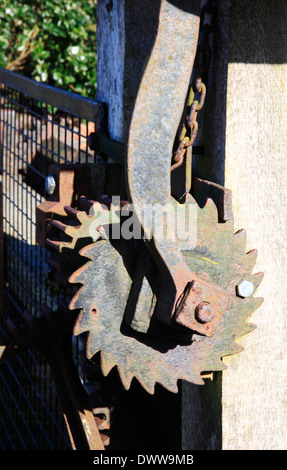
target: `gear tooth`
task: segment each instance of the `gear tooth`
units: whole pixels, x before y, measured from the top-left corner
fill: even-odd
[[[205,385],[205,383],[203,379],[199,374],[198,377],[194,378],[191,380],[188,381],[190,382],[197,385]]]
[[[95,230],[90,234],[90,235],[93,241],[94,242],[95,242],[101,238],[101,235],[99,231]]]
[[[80,256],[86,257],[87,258],[91,260],[92,260],[92,255],[89,255],[88,253],[92,248],[95,244],[96,243],[91,243],[93,244],[90,244],[82,248],[79,252]]]
[[[256,263],[257,258],[258,254],[257,250],[255,249],[253,249],[246,253],[245,263],[247,268],[248,272],[252,272],[253,269]]]
[[[90,333],[87,340],[86,349],[86,356],[88,360],[91,360],[94,355],[95,355],[97,351],[91,351],[90,338]],[[82,331],[83,332],[86,330]]]
[[[79,211],[69,206],[64,206],[64,209],[67,215],[77,220],[77,215],[79,212]]]
[[[72,284],[78,284],[78,282],[76,280],[75,273],[73,273],[69,278],[69,283]]]
[[[89,221],[89,215],[85,213],[87,212],[81,211],[80,211],[77,217],[78,219],[82,226],[83,225],[87,222],[88,219]]]
[[[230,351],[230,355],[232,355],[237,354],[243,351],[244,351],[244,347],[241,345],[235,342],[230,346],[229,351]]]
[[[90,332],[87,336],[85,344],[85,355],[88,360],[90,361],[94,354],[91,353],[90,344]],[[87,333],[87,330],[83,329],[81,326],[81,324],[79,324],[79,329],[80,333],[78,334]]]
[[[208,216],[208,217],[213,223],[217,223],[218,221],[218,211],[216,206],[214,202],[211,198],[208,198],[205,205],[201,211],[201,214],[204,216]]]
[[[79,295],[81,291],[79,291],[72,299],[69,306],[70,310],[79,310],[83,309],[83,301],[80,295]]]
[[[84,329],[81,323],[82,316],[83,316],[82,312],[81,312],[78,317],[74,325],[73,332],[74,335],[77,336],[88,330]],[[69,307],[70,309],[70,306]]]
[[[64,243],[56,240],[46,239],[46,244],[48,245],[55,250],[60,253],[61,253]]]
[[[158,382],[161,386],[167,390],[172,393],[178,393],[178,382],[179,378],[175,371],[172,371],[174,372],[169,375],[167,373],[167,378],[166,380],[160,379]]]
[[[72,284],[79,284],[82,282],[78,279],[78,275],[74,275],[76,274],[74,272],[69,278],[69,283]]]
[[[104,212],[109,212],[109,210],[104,209],[104,208],[100,202],[94,201],[91,205],[89,209],[89,214],[93,216],[99,216]]]
[[[75,245],[75,241],[74,239],[75,231],[78,230],[74,227],[69,225],[66,226],[65,234],[70,237],[71,237],[72,240],[68,243],[73,247]]]
[[[223,362],[221,358],[213,358],[212,363],[208,365],[210,365],[210,367],[206,367],[203,372],[202,370],[201,373],[201,374],[213,372],[225,370],[227,367]],[[222,351],[221,354],[223,357]]]
[[[100,355],[101,361],[101,366],[102,372],[104,376],[107,376],[111,370],[116,364],[113,362],[109,362],[106,358],[102,350],[101,353],[101,357]]]
[[[257,297],[259,298],[249,297],[251,298],[242,299],[241,310],[241,314],[242,324],[244,325],[244,321],[248,320],[255,311],[261,306],[265,299]],[[237,336],[242,336],[241,333],[242,327],[238,326],[239,331],[239,335]],[[256,324],[255,326],[254,324],[252,329],[256,329]],[[246,323],[245,323],[246,326],[248,324]]]
[[[79,309],[83,308],[81,307],[83,306],[78,306],[77,303],[78,303],[79,295],[80,291],[78,291],[76,295],[70,300],[69,306],[69,310],[73,311]]]
[[[174,384],[170,384],[166,386],[163,383],[163,387],[167,389],[169,391],[176,394],[177,392],[178,394],[178,387],[177,380]]]
[[[83,284],[85,280],[85,269],[88,267],[86,266],[90,263],[87,263],[74,272],[69,278],[69,283],[74,284]]]
[[[213,371],[222,371],[227,369],[227,367],[222,360],[223,359],[219,359],[215,364],[213,368]]]
[[[148,393],[151,395],[154,395],[155,391],[155,383],[148,383],[143,379],[137,378],[138,381],[141,385],[146,391]]]
[[[263,272],[259,272],[257,273],[252,275],[250,279],[254,286],[254,290],[255,292],[263,280],[264,274]]]
[[[146,391],[148,393],[152,395],[155,393],[155,386],[156,382],[153,377],[154,376],[149,376],[145,375],[143,376],[138,370],[138,373],[134,375],[136,379],[140,384]]]
[[[264,302],[264,298],[258,297],[259,298],[254,298],[253,300],[254,302],[253,307],[253,311],[257,310],[262,304]]]
[[[58,220],[53,220],[51,223],[51,225],[62,232],[66,233],[68,226],[62,222]]]
[[[222,356],[224,357],[240,353],[241,352],[244,350],[244,347],[235,342],[234,341],[224,352],[223,350]]]
[[[240,328],[240,331],[237,335],[237,337],[245,336],[253,331],[257,328],[257,325],[250,323],[246,323]]]
[[[82,332],[83,334],[83,332],[80,327],[80,324],[75,324],[74,327],[73,332],[74,336],[79,336]]]
[[[223,372],[227,370],[228,368],[229,367],[225,364],[224,363],[222,360],[222,367],[221,371],[223,371]]]
[[[129,372],[125,373],[124,369],[119,366],[117,366],[118,372],[123,385],[125,389],[125,390],[129,390],[133,377]]]
[[[229,219],[224,222],[224,231],[229,233],[230,237],[234,235],[234,221],[233,219]],[[223,223],[221,226],[223,230]]]
[[[180,377],[179,378],[179,379],[184,381],[187,382],[191,383],[192,381],[193,380],[189,378],[188,374],[184,373],[182,373]]]
[[[235,242],[237,245],[237,246],[241,248],[245,255],[246,245],[246,230],[244,229],[240,229],[242,230],[238,230],[234,235]]]
[[[200,374],[202,373],[199,371],[195,371],[194,369],[190,369],[188,370],[187,370],[182,374],[180,378],[183,380],[187,381],[187,382],[199,385],[204,385],[204,382]]]
[[[189,193],[186,194],[186,199],[185,204],[196,204],[196,202],[195,198]]]
[[[251,332],[255,330],[256,328],[257,330],[257,325],[252,323],[247,323],[249,330],[249,332]]]

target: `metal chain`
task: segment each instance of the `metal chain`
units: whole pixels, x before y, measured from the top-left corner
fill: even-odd
[[[191,166],[191,161],[192,147],[196,139],[198,132],[197,114],[204,106],[206,95],[206,86],[203,81],[203,77],[207,77],[210,61],[210,45],[209,41],[212,28],[212,15],[214,6],[214,2],[209,0],[202,1],[201,16],[201,24],[197,54],[195,66],[196,73],[195,76],[195,81],[191,85],[188,98],[187,106],[188,114],[179,137],[179,145],[173,156],[174,163],[171,166],[171,172],[182,166],[186,155],[186,163]],[[188,178],[187,186],[191,183],[190,178]],[[200,94],[200,98],[196,100],[198,94]]]

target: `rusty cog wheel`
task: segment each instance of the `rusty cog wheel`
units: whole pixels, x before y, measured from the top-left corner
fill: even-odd
[[[150,258],[144,243],[134,240],[111,240],[102,238],[80,249],[80,255],[86,262],[70,276],[69,282],[79,288],[69,304],[70,310],[80,310],[74,331],[75,336],[88,331],[87,355],[91,360],[96,354],[100,354],[102,372],[106,377],[113,367],[117,367],[124,388],[129,389],[132,379],[136,378],[147,391],[152,394],[157,382],[175,394],[178,389],[177,383],[180,379],[197,384],[203,384],[202,373],[209,371],[220,371],[226,368],[222,361],[222,357],[240,352],[243,348],[236,343],[236,339],[252,331],[256,327],[247,322],[252,313],[260,306],[263,300],[252,295],[245,298],[238,296],[235,288],[243,279],[252,283],[255,291],[263,277],[262,273],[252,274],[257,256],[256,249],[246,253],[245,230],[234,233],[233,221],[229,220],[223,223],[218,222],[217,208],[210,198],[202,209],[198,207],[197,242],[194,249],[182,252],[187,264],[201,278],[215,283],[230,295],[231,301],[221,319],[214,335],[209,337],[182,329],[183,334],[177,336],[177,332],[166,333],[165,325],[151,322],[144,332],[143,326],[129,320],[129,305],[136,305],[140,301],[140,308],[146,312],[146,318],[150,318],[150,314],[156,302],[157,290],[160,274]],[[73,238],[73,230],[69,230],[69,235]],[[74,236],[79,233],[75,227]]]

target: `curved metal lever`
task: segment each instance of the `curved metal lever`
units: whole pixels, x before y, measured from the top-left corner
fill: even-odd
[[[129,132],[127,161],[128,183],[131,200],[139,209],[143,209],[147,204],[160,204],[164,206],[171,201],[170,177],[170,168],[173,143],[182,114],[190,79],[198,40],[200,16],[200,1],[184,0],[173,2],[162,0],[157,35],[150,59],[143,75],[136,100]],[[153,238],[151,221],[143,220],[139,212],[138,216],[148,240]]]
[[[183,0],[162,0],[157,35],[150,59],[146,67],[137,96],[129,133],[127,161],[127,176],[130,198],[144,233],[148,248],[160,271],[162,280],[162,286],[154,313],[159,320],[172,326],[175,320],[182,325],[205,334],[213,334],[212,330],[195,321],[195,311],[202,302],[215,302],[216,317],[225,310],[228,300],[225,293],[221,292],[214,286],[199,278],[186,264],[179,246],[176,240],[158,239],[154,232],[152,213],[146,209],[155,205],[161,206],[163,213],[168,205],[172,204],[170,176],[172,148],[183,110],[191,76],[198,41],[200,18],[200,2]]]

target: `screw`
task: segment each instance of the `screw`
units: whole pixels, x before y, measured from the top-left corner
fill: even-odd
[[[236,287],[237,295],[244,298],[247,297],[248,297],[253,294],[254,290],[254,286],[252,282],[245,280],[241,281]]]
[[[211,322],[214,317],[215,313],[213,307],[207,302],[201,302],[196,308],[195,312],[197,320],[203,323]]]
[[[45,179],[45,190],[50,197],[54,192],[56,187],[56,182],[53,176],[52,175],[48,175]]]

